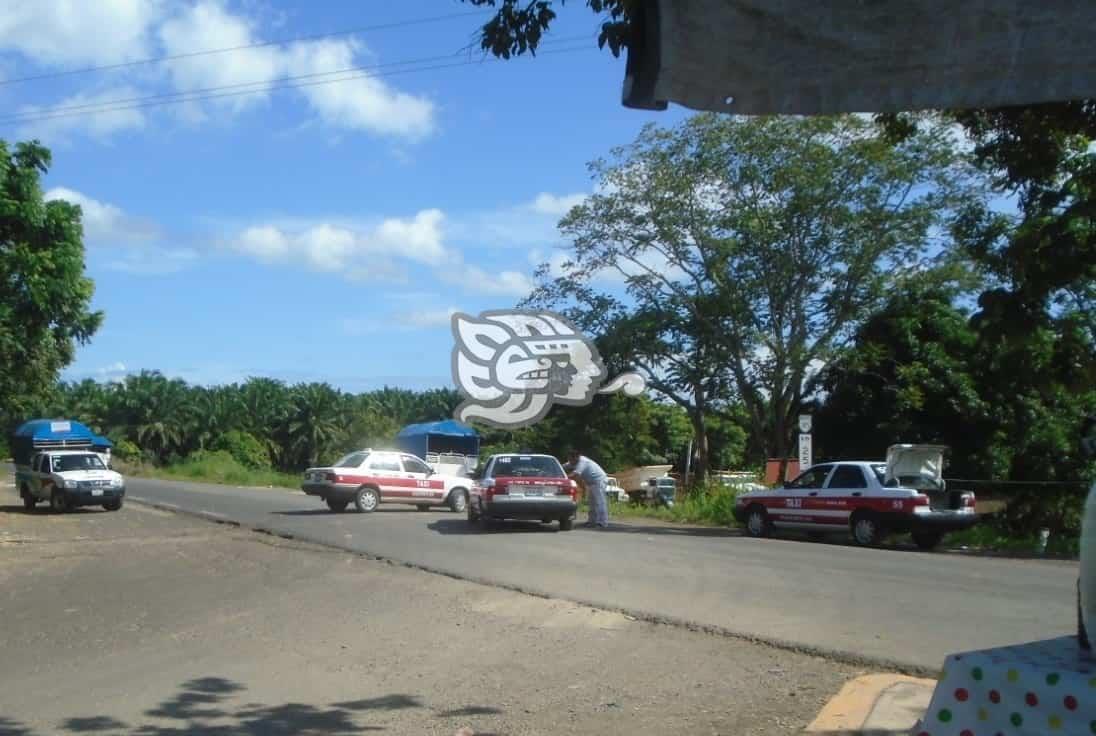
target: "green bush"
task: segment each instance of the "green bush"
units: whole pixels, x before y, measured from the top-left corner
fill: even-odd
[[[135,462],[140,460],[142,455],[141,449],[133,442],[127,439],[122,439],[115,444],[112,453],[112,457],[120,459],[126,462]]]
[[[211,446],[212,450],[226,452],[243,466],[254,469],[264,469],[272,467],[268,451],[258,439],[249,433],[236,430],[231,430],[218,438]]]
[[[156,475],[164,477],[233,485],[256,486],[269,486],[295,488],[299,486],[300,476],[282,473],[268,469],[256,469],[245,466],[226,450],[197,451],[181,461],[155,471]]]

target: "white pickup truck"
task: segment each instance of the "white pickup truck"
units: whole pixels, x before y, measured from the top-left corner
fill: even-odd
[[[31,510],[40,502],[48,502],[53,510],[63,512],[82,506],[99,505],[109,511],[119,510],[123,505],[125,493],[125,483],[122,475],[106,467],[98,453],[85,450],[50,450],[34,454],[28,465],[17,465],[15,476],[18,489],[26,509]]]

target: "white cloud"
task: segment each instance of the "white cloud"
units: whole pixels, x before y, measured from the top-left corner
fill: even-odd
[[[363,45],[353,38],[298,42],[289,45],[241,49],[230,53],[203,55],[170,62],[169,73],[175,87],[181,92],[244,84],[239,90],[261,90],[250,94],[218,98],[206,103],[237,112],[264,101],[271,95],[266,86],[288,77],[304,77],[294,94],[303,95],[319,118],[329,126],[415,140],[428,136],[434,129],[434,105],[428,99],[397,91],[380,79],[353,70],[362,66]],[[232,13],[216,0],[203,0],[185,8],[160,26],[158,35],[167,54],[182,54],[197,49],[229,48],[252,45],[262,40],[249,18]],[[199,118],[193,106],[187,112],[192,119]]]
[[[356,129],[415,140],[424,138],[434,131],[435,107],[428,99],[396,91],[379,78],[354,72],[348,75],[312,76],[315,81],[345,79],[336,83],[308,85],[300,90],[323,121],[333,127]],[[286,53],[286,64],[290,76],[317,75],[338,72],[355,67],[355,55],[363,48],[355,40],[324,41],[296,43]]]
[[[454,306],[444,309],[415,311],[397,316],[397,322],[408,327],[425,328],[448,326],[452,317],[458,310]]]
[[[49,66],[98,65],[127,61],[148,56],[152,53],[149,35],[150,28],[161,17],[164,5],[160,0],[24,0],[16,2],[5,2],[0,9],[0,49],[13,50],[40,64]]]
[[[584,193],[577,193],[565,195],[556,195],[549,193],[541,193],[536,196],[531,205],[533,211],[543,214],[558,216],[562,216],[566,214],[575,206],[582,203],[588,195]]]
[[[284,54],[276,45],[180,59],[168,62],[167,69],[175,87],[181,91],[254,83],[259,87],[280,78],[285,70]],[[207,0],[186,7],[161,25],[157,34],[167,55],[185,54],[198,49],[230,48],[254,44],[258,40],[248,19],[228,12],[219,2]],[[212,104],[238,111],[265,100],[269,93],[264,92],[217,99]]]
[[[514,297],[525,297],[532,291],[533,283],[529,275],[520,271],[508,270],[491,273],[478,266],[462,263],[459,268],[451,268],[441,272],[439,276],[445,282],[462,286],[465,290],[484,295]]]
[[[82,211],[82,220],[85,236],[89,242],[106,245],[130,244],[148,242],[156,238],[159,233],[155,225],[139,218],[130,216],[117,206],[94,198],[80,192],[64,187],[54,187],[43,194],[46,200],[63,200],[80,206]]]
[[[344,318],[339,323],[341,330],[348,335],[358,336],[380,332],[409,331],[447,327],[453,314],[459,311],[455,306],[444,309],[430,309],[393,313],[383,317],[353,318]]]
[[[386,218],[372,225],[348,224],[323,221],[302,226],[298,223],[255,225],[247,228],[228,244],[229,248],[266,262],[289,262],[302,263],[317,271],[340,273],[352,280],[398,279],[406,274],[397,261],[409,261],[430,266],[441,266],[453,258],[444,245],[443,227],[444,215],[439,209],[425,209],[408,218]]]
[[[108,89],[94,93],[79,93],[64,99],[54,105],[46,107],[31,105],[21,106],[19,115],[35,116],[20,126],[17,136],[21,138],[37,138],[56,144],[65,144],[72,133],[81,132],[95,138],[104,139],[122,131],[143,129],[147,121],[141,109],[124,109],[124,105],[97,112],[84,112],[100,108],[86,108],[82,110],[65,110],[89,105],[95,105],[140,97],[142,93],[130,85]]]
[[[415,142],[429,136],[435,129],[436,106],[428,98],[403,92],[361,69],[370,57],[363,43],[352,37],[263,46],[259,9],[246,2],[238,13],[222,0],[196,0],[184,2],[161,0],[25,0],[0,4],[0,52],[14,51],[39,66],[71,68],[83,65],[101,65],[160,56],[185,56],[135,70],[147,85],[143,89],[117,88],[93,94],[83,92],[52,107],[72,106],[151,96],[169,89],[184,93],[223,87],[224,95],[179,103],[171,109],[187,122],[196,123],[251,109],[268,101],[274,88],[288,77],[304,77],[290,94],[306,100],[312,113],[328,127],[350,131],[361,131]],[[116,110],[107,113],[70,115],[39,122],[25,130],[47,139],[72,131],[87,131],[99,137],[141,128],[146,120],[141,110]],[[24,107],[23,113],[48,113],[49,107]],[[223,53],[186,55],[214,49],[234,49]],[[114,75],[133,74],[134,69],[105,72]]]
[[[111,261],[106,265],[106,269],[135,275],[165,275],[179,272],[191,265],[199,258],[198,252],[190,248],[151,248],[147,249],[130,249],[124,253],[122,257]]]

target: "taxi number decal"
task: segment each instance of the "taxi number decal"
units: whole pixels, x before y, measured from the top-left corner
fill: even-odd
[[[798,498],[788,498],[785,503],[787,507],[792,508],[801,508],[803,500]]]
[[[423,488],[429,488],[430,484],[430,482],[426,480],[417,480],[416,483],[418,487]]]

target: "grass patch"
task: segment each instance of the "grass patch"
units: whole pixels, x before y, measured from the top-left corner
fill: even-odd
[[[984,520],[970,529],[948,534],[944,541],[947,547],[967,547],[976,550],[1038,554],[1038,535],[1020,536],[1010,535],[1001,530],[990,520]],[[1070,557],[1075,558],[1079,556],[1079,537],[1066,534],[1051,534],[1044,554],[1050,556]]]
[[[610,515],[622,518],[649,518],[675,523],[683,523],[726,527],[738,525],[733,516],[733,511],[737,490],[720,485],[712,485],[684,495],[676,501],[673,508],[632,504],[626,501],[609,504]],[[584,513],[586,508],[585,501],[582,505]]]
[[[255,469],[244,466],[229,454],[223,451],[201,453],[171,465],[159,467],[141,463],[115,462],[117,468],[122,474],[173,480],[186,480],[230,485],[262,487],[291,488],[300,488],[301,478],[300,474],[291,474],[269,469]]]

